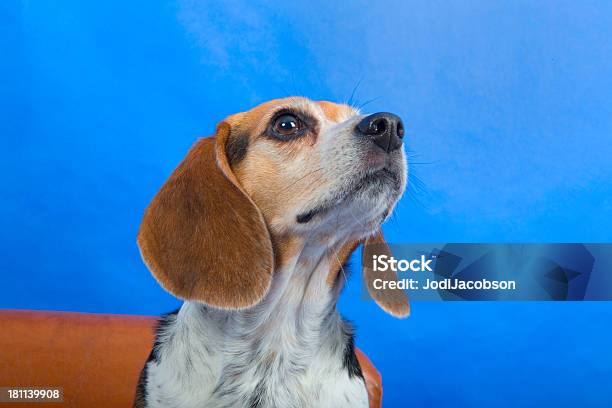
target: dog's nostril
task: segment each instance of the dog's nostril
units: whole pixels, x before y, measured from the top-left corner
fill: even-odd
[[[397,134],[400,139],[403,138],[404,134],[404,127],[402,122],[400,119],[397,124]]]
[[[387,130],[387,120],[383,118],[379,118],[379,119],[373,122],[371,126],[371,134],[375,135],[379,135],[383,133]]]

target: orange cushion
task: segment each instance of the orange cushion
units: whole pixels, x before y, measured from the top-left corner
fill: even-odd
[[[156,317],[98,314],[4,310],[0,310],[0,387],[63,387],[63,403],[37,403],[36,406],[99,407],[127,408],[132,406],[139,374],[152,347]],[[363,370],[370,399],[370,408],[380,408],[382,392],[380,375],[370,361],[361,351],[357,349],[357,356]],[[23,407],[29,405],[22,403],[0,403],[0,408]]]

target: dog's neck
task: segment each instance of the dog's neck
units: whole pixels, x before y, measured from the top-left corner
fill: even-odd
[[[335,306],[341,288],[348,274],[342,267],[343,260],[339,259],[339,251],[344,243],[335,243],[331,248],[318,242],[286,238],[277,245],[276,267],[269,292],[258,304],[248,309],[237,311],[223,311],[200,306],[189,307],[190,313],[205,314],[214,321],[226,340],[237,338],[241,341],[250,338],[262,340],[269,337],[270,347],[286,335],[285,331],[312,336],[319,332],[328,319],[335,315]]]
[[[150,372],[148,389],[152,398],[160,398],[161,404],[172,405],[176,400],[167,400],[168,395],[181,395],[183,406],[200,406],[204,401],[212,406],[260,406],[249,400],[255,398],[265,406],[310,406],[315,395],[323,401],[335,401],[337,388],[322,389],[333,383],[342,384],[342,398],[367,400],[362,380],[354,375],[347,363],[353,357],[351,328],[336,311],[336,301],[345,276],[341,271],[339,278],[330,282],[330,272],[341,266],[338,259],[339,245],[334,245],[332,250],[321,244],[303,245],[298,241],[291,241],[282,247],[270,290],[261,302],[249,309],[236,311],[218,310],[193,302],[186,302],[176,317],[169,318],[158,334],[157,360]]]

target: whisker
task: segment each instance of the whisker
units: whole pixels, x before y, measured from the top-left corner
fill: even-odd
[[[353,212],[349,209],[349,211],[348,211],[351,216],[361,227],[365,232],[366,230],[367,232],[368,228],[366,228],[362,221],[356,218]]]
[[[356,84],[353,88],[350,96],[347,102],[347,103],[349,106],[353,106],[353,103],[355,95],[357,90],[361,84],[363,79],[363,76],[361,76],[359,80],[358,80]]]
[[[348,281],[348,278],[346,273],[345,273],[343,264],[341,263],[339,257],[338,259],[337,253],[333,253],[336,258],[340,266],[340,269],[343,274],[345,281],[345,285]],[[339,224],[340,212],[337,212],[336,219],[336,230],[338,230]]]
[[[306,178],[319,171],[324,170],[322,167],[320,168],[318,168],[312,171],[307,173],[290,184],[286,187],[285,188],[284,192],[285,192],[302,180]]]
[[[359,106],[358,109],[359,110],[363,109],[365,106],[369,104],[378,100],[382,99],[382,96],[377,96],[379,97],[376,97],[366,101]]]
[[[407,193],[412,202],[424,210],[429,212],[430,208],[425,203],[429,195],[429,191],[426,185],[414,172],[410,172],[408,178],[409,180],[407,188]]]

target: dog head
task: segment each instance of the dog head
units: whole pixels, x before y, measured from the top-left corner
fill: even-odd
[[[349,106],[294,97],[267,102],[248,111],[233,115],[219,123],[215,137],[200,139],[157,194],[145,212],[138,239],[143,259],[162,286],[177,297],[199,301],[218,308],[233,309],[247,308],[259,302],[268,292],[278,258],[276,254],[285,243],[286,236],[304,240],[315,240],[327,248],[336,248],[340,258],[347,258],[358,243],[371,239],[379,245],[383,242],[379,227],[389,215],[405,189],[406,179],[406,158],[402,148],[403,124],[399,117],[389,113],[362,115]],[[397,317],[409,313],[405,295],[383,296],[370,292],[382,308]]]

